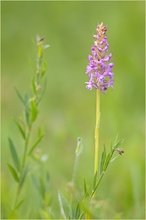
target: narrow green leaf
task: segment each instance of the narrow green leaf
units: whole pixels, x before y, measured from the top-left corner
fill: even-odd
[[[46,71],[47,65],[46,60],[45,62],[44,60],[43,67]]]
[[[72,211],[71,212],[72,209],[69,202],[68,201],[59,191],[58,193],[58,197],[60,208],[61,213],[62,215],[64,211],[64,215],[63,215],[65,220],[66,219],[69,219],[65,217],[67,216],[68,218],[69,216]]]
[[[45,76],[46,71],[44,68],[41,73],[41,78],[43,78],[44,74]]]
[[[109,154],[108,152],[108,156],[107,154],[106,160],[104,164],[103,170],[106,171],[107,168],[111,159],[112,155],[111,151]]]
[[[117,149],[124,141],[124,139],[122,139],[116,143],[113,147],[113,150]]]
[[[15,121],[16,124],[24,140],[26,139],[25,135],[25,131],[23,129],[17,121]]]
[[[22,97],[16,88],[15,87],[16,91],[16,92],[18,96],[24,105],[25,107],[24,111],[25,109],[25,119],[27,123],[28,126],[30,124],[29,119],[29,98],[27,94],[25,94],[24,98]]]
[[[28,100],[29,98],[27,94],[26,93],[24,97],[22,97],[17,89],[18,88],[15,88],[16,92],[16,93],[18,97],[24,105],[27,110],[28,108]]]
[[[46,187],[48,186],[45,186],[49,183],[48,182],[44,182],[48,179],[48,172],[46,176],[47,177],[45,181],[42,180],[42,177],[39,181],[38,183],[38,181],[35,176],[35,175],[30,176],[32,177],[32,181],[34,185],[34,186],[38,192],[39,192],[42,199],[44,200],[46,195],[45,196],[46,192]]]
[[[29,102],[29,97],[26,93],[24,96],[25,107],[26,105],[27,108],[28,110]]]
[[[67,219],[63,206],[62,197],[59,191],[58,193],[58,197],[60,209],[61,214],[64,219]]]
[[[43,54],[42,43],[43,45],[42,41],[39,41],[37,45],[38,45],[38,57],[40,60],[43,56]]]
[[[78,219],[81,213],[80,208],[80,203],[78,201],[76,208],[75,215],[75,219]]]
[[[15,89],[18,97],[25,106],[25,102],[23,98],[20,94],[18,90],[17,89],[16,87]]]
[[[79,215],[78,219],[82,219],[82,218],[84,214],[84,212],[81,212],[80,217]]]
[[[14,161],[15,166],[19,172],[20,169],[20,163],[16,150],[14,145],[11,139],[9,138],[8,137],[10,149],[13,161]]]
[[[35,101],[36,100],[31,99],[30,102],[30,116],[31,122],[34,122],[36,120],[38,112],[37,107]]]
[[[32,89],[34,93],[35,95],[36,93],[36,89],[35,80],[33,76],[32,81]]]
[[[16,182],[19,182],[19,178],[17,173],[15,169],[9,164],[8,163],[8,167],[13,177]]]
[[[106,156],[106,149],[104,145],[104,149],[102,153],[100,165],[100,175],[102,173],[105,162]]]
[[[28,170],[28,166],[26,166],[23,171],[20,179],[19,190],[20,191],[24,183]]]
[[[31,148],[28,154],[28,155],[32,155],[31,154],[33,151],[41,141],[44,136],[44,134],[39,137],[39,138]]]
[[[46,88],[47,80],[46,81],[45,79],[44,84],[42,87],[42,91],[38,100],[36,104],[38,105],[42,98],[45,92]]]
[[[29,117],[30,119],[30,114],[28,109],[25,109],[25,119],[28,126],[30,126],[30,122]]]
[[[111,163],[116,159],[119,157],[119,153],[117,156],[110,160],[110,164]]]
[[[43,64],[43,69],[41,73],[41,78],[43,78],[44,74],[45,76],[47,65],[45,60]]]
[[[119,134],[117,134],[115,138],[114,144],[115,143],[116,144],[118,140]]]
[[[17,209],[22,205],[25,200],[26,199],[23,199],[16,205],[15,209]]]
[[[85,179],[84,180],[84,198],[87,198],[89,195],[87,185]]]
[[[96,185],[94,189],[93,191],[92,189],[91,198],[95,195],[95,194],[100,183],[102,179],[105,174],[106,169],[107,168],[103,169],[103,171],[99,177],[96,183]]]

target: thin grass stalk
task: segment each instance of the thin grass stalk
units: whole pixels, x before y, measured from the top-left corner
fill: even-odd
[[[94,175],[97,171],[98,173],[98,162],[99,146],[99,137],[100,121],[100,89],[97,89],[96,92],[96,118],[95,133],[95,153],[94,168]]]

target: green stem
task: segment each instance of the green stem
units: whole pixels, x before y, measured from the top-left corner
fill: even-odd
[[[106,165],[99,178],[96,184],[96,186],[92,192],[91,194],[90,201],[94,196],[101,181],[107,169],[112,157],[114,153],[114,149],[113,149],[110,154],[110,157]]]
[[[101,90],[97,89],[96,96],[96,118],[95,133],[95,154],[94,169],[94,175],[97,171],[98,173],[98,160],[99,144],[99,136],[100,120],[100,91]]]
[[[93,192],[91,193],[90,200],[94,197],[97,189],[105,173],[105,171],[103,171],[99,178],[99,179]]]
[[[24,149],[23,160],[22,161],[21,172],[21,174],[24,168],[27,154],[28,143],[29,141],[31,130],[31,126],[29,129],[28,127],[28,132],[25,143]]]
[[[24,152],[23,156],[22,163],[20,171],[20,175],[19,179],[21,179],[21,175],[22,176],[26,161],[27,153],[28,144],[30,136],[31,128],[29,128],[25,143],[24,148]],[[12,211],[14,211],[17,204],[18,199],[20,191],[20,180],[17,186],[16,196],[15,197],[13,209]]]
[[[72,183],[75,184],[75,177],[77,169],[78,156],[76,156],[75,161],[73,173],[72,179]]]
[[[14,211],[17,203],[19,192],[19,185],[18,183],[16,194],[14,203],[13,207],[12,212]]]

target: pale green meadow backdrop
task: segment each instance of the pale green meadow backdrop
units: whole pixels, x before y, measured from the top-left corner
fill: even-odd
[[[145,161],[144,154],[144,62],[145,58],[144,41],[144,36],[145,28],[144,23],[145,5],[144,1],[122,2],[115,1],[73,2],[16,2],[2,2],[1,8],[2,12],[2,109],[2,155],[1,159],[2,165],[2,212],[4,218],[10,210],[15,192],[15,184],[8,170],[7,162],[11,161],[7,137],[12,137],[20,155],[22,154],[22,141],[13,120],[22,115],[22,106],[15,92],[15,86],[22,93],[31,89],[30,84],[31,78],[35,64],[36,34],[45,37],[45,43],[50,45],[44,55],[47,62],[47,85],[46,92],[40,106],[39,123],[42,123],[46,130],[46,135],[40,146],[39,150],[49,157],[44,166],[44,170],[48,170],[50,176],[50,180],[53,190],[50,194],[54,203],[57,208],[57,192],[65,187],[66,183],[71,180],[75,156],[76,141],[78,136],[82,137],[84,149],[80,161],[78,169],[78,183],[83,186],[83,178],[86,178],[89,182],[93,174],[94,158],[95,101],[95,90],[89,91],[85,88],[85,81],[88,81],[88,77],[85,73],[88,62],[88,55],[91,54],[91,47],[93,43],[92,35],[95,34],[97,24],[102,22],[106,25],[108,29],[107,33],[109,45],[109,50],[113,55],[111,60],[114,64],[113,71],[115,75],[115,79],[114,90],[107,91],[105,95],[101,93],[101,118],[100,141],[100,153],[104,144],[109,145],[112,138],[119,134],[119,138],[125,138],[123,145],[125,153],[116,160],[109,168],[100,187],[99,198],[104,201],[103,214],[103,218],[112,218],[116,215],[124,219],[129,218],[144,219],[144,184],[145,174],[144,165]],[[38,196],[37,192],[34,188],[30,178],[28,176],[26,187],[22,194],[26,199],[21,208],[23,218],[26,218],[31,212],[32,218],[38,207]],[[43,178],[43,170],[38,171],[34,164],[34,173],[39,171]]]

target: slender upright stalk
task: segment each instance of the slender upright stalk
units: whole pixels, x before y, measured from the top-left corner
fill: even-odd
[[[21,183],[20,180],[23,174],[25,165],[26,165],[26,161],[27,153],[28,145],[30,134],[30,129],[29,131],[26,138],[24,145],[24,150],[22,162],[20,169],[19,180],[19,184],[18,182],[15,198],[12,213],[14,211],[18,201],[18,199],[20,192],[20,187]]]
[[[99,144],[99,137],[100,121],[100,89],[97,89],[96,92],[96,118],[95,133],[95,154],[94,169],[94,175],[97,171],[98,173],[98,160]]]
[[[30,136],[31,128],[28,128],[28,133],[25,141],[24,148],[24,152],[22,161],[21,170],[22,172],[25,166],[26,159],[27,155],[28,144]]]
[[[105,91],[110,87],[113,87],[114,82],[113,78],[114,74],[112,71],[114,64],[109,62],[112,55],[110,52],[108,55],[108,48],[109,46],[106,35],[107,27],[103,25],[103,21],[102,23],[97,25],[96,32],[96,34],[92,36],[95,39],[94,44],[91,48],[92,53],[92,57],[91,55],[88,56],[89,62],[89,64],[86,69],[86,73],[89,77],[89,81],[84,83],[86,83],[86,88],[91,91],[93,87],[97,90],[96,99],[96,117],[95,136],[95,157],[94,174],[97,173],[98,169],[98,161],[99,141],[99,136],[100,116],[100,91],[104,93],[105,95]]]
[[[29,142],[31,135],[32,126],[34,123],[37,117],[38,111],[38,107],[37,109],[38,104],[41,99],[43,94],[42,90],[44,89],[44,85],[40,83],[46,71],[46,67],[45,62],[43,63],[42,64],[43,50],[44,49],[48,47],[48,45],[44,45],[43,42],[44,38],[41,38],[37,37],[37,52],[36,71],[34,75],[33,74],[32,85],[32,96],[24,100],[19,94],[19,98],[21,98],[21,102],[23,99],[25,114],[24,120],[23,122],[25,126],[25,129],[23,130],[20,125],[18,126],[20,131],[22,135],[23,133],[23,138],[25,139],[24,146],[24,151],[22,156],[22,160],[20,163],[19,171],[18,175],[16,172],[15,176],[17,177],[17,182],[18,182],[12,210],[10,214],[10,217],[14,217],[14,213],[17,208],[22,204],[23,200],[19,200],[19,196],[26,177],[28,169],[27,168],[27,158],[28,154]],[[37,145],[41,139],[39,138],[35,145]],[[15,151],[16,156],[18,157],[16,152]],[[32,149],[33,151],[33,148],[29,149],[31,150]]]

